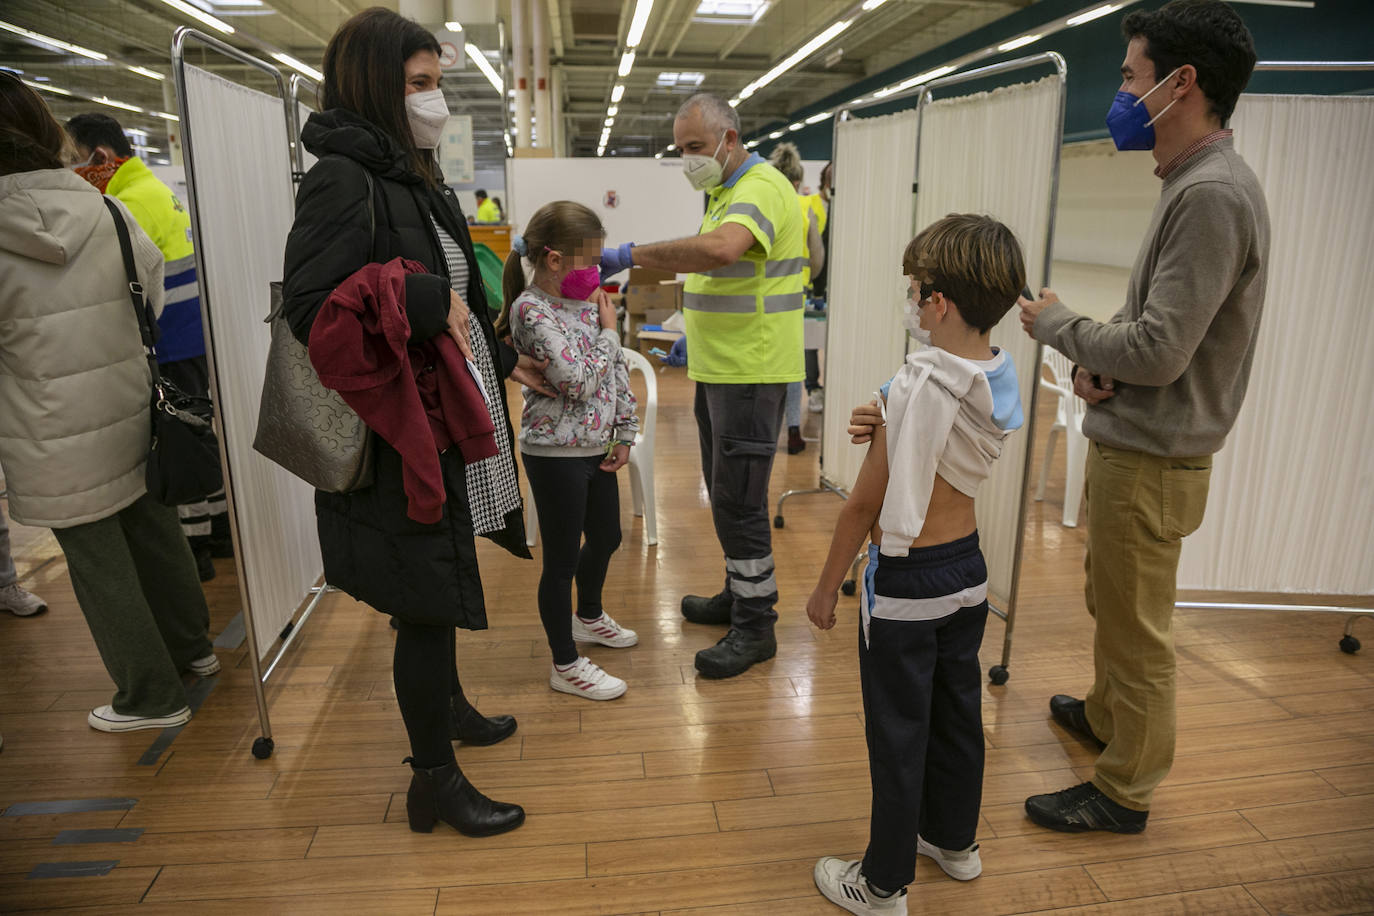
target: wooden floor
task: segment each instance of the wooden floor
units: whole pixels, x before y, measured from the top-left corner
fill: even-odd
[[[106,735],[88,729],[85,711],[109,700],[111,688],[72,595],[61,555],[48,532],[14,529],[23,582],[49,600],[52,612],[34,619],[0,619],[0,912],[83,907],[90,913],[763,914],[839,913],[814,891],[810,869],[820,854],[858,856],[865,846],[869,794],[855,656],[857,599],[842,599],[840,627],[828,634],[812,630],[802,612],[840,502],[829,495],[792,500],[774,543],[782,598],[778,657],[731,681],[696,679],[692,656],[720,634],[681,621],[677,603],[684,592],[710,593],[720,584],[722,563],[699,478],[689,386],[677,371],[661,376],[658,451],[659,545],[644,547],[641,525],[624,506],[626,538],[611,570],[607,608],[641,635],[633,650],[592,649],[593,658],[631,683],[626,697],[603,705],[549,691],[549,656],[535,608],[536,565],[482,546],[492,629],[460,636],[463,683],[485,714],[515,713],[520,731],[495,748],[458,748],[458,760],[480,789],[529,811],[525,827],[496,839],[467,839],[442,825],[432,836],[405,827],[406,744],[390,681],[392,635],[385,618],[337,594],[327,598],[268,688],[276,751],[267,761],[249,755],[258,725],[245,649],[220,652],[225,666],[193,722],[160,754],[149,750],[158,732]],[[912,913],[1323,914],[1374,912],[1374,668],[1369,657],[1338,652],[1340,617],[1188,611],[1177,616],[1180,730],[1176,763],[1141,836],[1079,836],[1040,831],[1022,816],[1023,797],[1086,779],[1095,754],[1047,720],[1046,700],[1054,692],[1082,692],[1091,680],[1090,628],[1081,597],[1082,529],[1061,528],[1062,467],[1031,521],[1010,683],[985,690],[987,769],[980,839],[985,871],[980,880],[960,885],[921,859],[909,900]],[[19,802],[127,798],[120,810],[11,816]],[[232,562],[223,562],[209,592],[217,633],[238,609]],[[814,447],[777,463],[773,492],[815,482]],[[131,843],[54,844],[63,830],[141,829]],[[71,862],[118,862],[103,876],[32,878],[37,865]],[[1004,626],[989,623],[984,666],[999,659]]]

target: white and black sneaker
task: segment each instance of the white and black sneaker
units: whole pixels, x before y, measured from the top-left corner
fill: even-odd
[[[836,857],[823,857],[817,861],[813,871],[813,875],[816,886],[829,901],[854,914],[886,914],[890,916],[907,916],[907,890],[903,888],[884,898],[875,894],[860,870],[862,860],[845,861]]]
[[[635,646],[638,642],[637,632],[619,624],[608,614],[603,611],[599,617],[593,620],[586,620],[574,614],[572,620],[572,634],[575,642],[588,642],[614,648],[623,648]]]
[[[966,849],[960,850],[947,850],[934,846],[918,835],[917,853],[933,860],[949,876],[961,881],[969,881],[978,877],[982,870],[979,846],[976,842]]]
[[[189,706],[165,716],[142,717],[116,713],[109,704],[95,708],[88,715],[88,724],[94,729],[105,732],[114,733],[156,728],[165,728],[181,726],[189,722],[192,716]]]
[[[221,669],[221,663],[215,655],[212,653],[202,658],[189,662],[188,669],[195,675],[202,678],[208,678],[218,673]]]
[[[555,664],[551,668],[550,685],[554,690],[593,700],[612,700],[623,695],[627,689],[627,683],[622,679],[612,676],[586,657],[579,657],[576,662],[566,668],[561,668]]]

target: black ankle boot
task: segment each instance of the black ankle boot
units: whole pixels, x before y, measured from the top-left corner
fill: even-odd
[[[471,746],[487,746],[496,744],[514,734],[517,728],[517,723],[514,717],[507,715],[488,717],[482,716],[462,695],[452,697],[449,722],[450,726],[450,739]]]
[[[493,801],[474,788],[455,763],[431,769],[418,768],[412,764],[413,776],[407,795],[407,811],[410,829],[414,832],[429,833],[440,819],[465,835],[475,837],[492,836],[515,829],[523,824],[526,812],[520,806]],[[414,758],[406,758],[405,762],[410,763]]]

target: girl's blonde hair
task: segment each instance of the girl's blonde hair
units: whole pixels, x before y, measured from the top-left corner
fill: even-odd
[[[598,216],[589,208],[579,203],[564,200],[552,202],[540,208],[529,221],[523,233],[525,256],[512,248],[505,261],[502,280],[503,305],[495,324],[496,336],[503,337],[509,333],[509,312],[514,301],[526,288],[528,284],[521,258],[527,259],[533,268],[544,262],[551,250],[571,258],[576,246],[589,239],[604,238],[605,232]]]
[[[785,176],[795,186],[800,184],[804,176],[803,164],[798,148],[790,142],[783,142],[776,145],[769,157],[769,162]]]

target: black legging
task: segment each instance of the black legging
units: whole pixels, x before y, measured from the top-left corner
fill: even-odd
[[[436,626],[411,623],[398,618],[393,663],[393,677],[398,704],[407,730],[415,765],[424,768],[440,767],[455,762],[449,731],[450,703],[465,704],[456,668],[455,628],[448,626]]]
[[[542,573],[538,589],[539,612],[556,665],[571,665],[579,657],[571,631],[572,583],[577,582],[579,618],[594,620],[602,614],[602,590],[610,559],[621,543],[617,475],[600,470],[601,456],[579,457],[544,457],[522,454],[538,515],[542,554]]]

